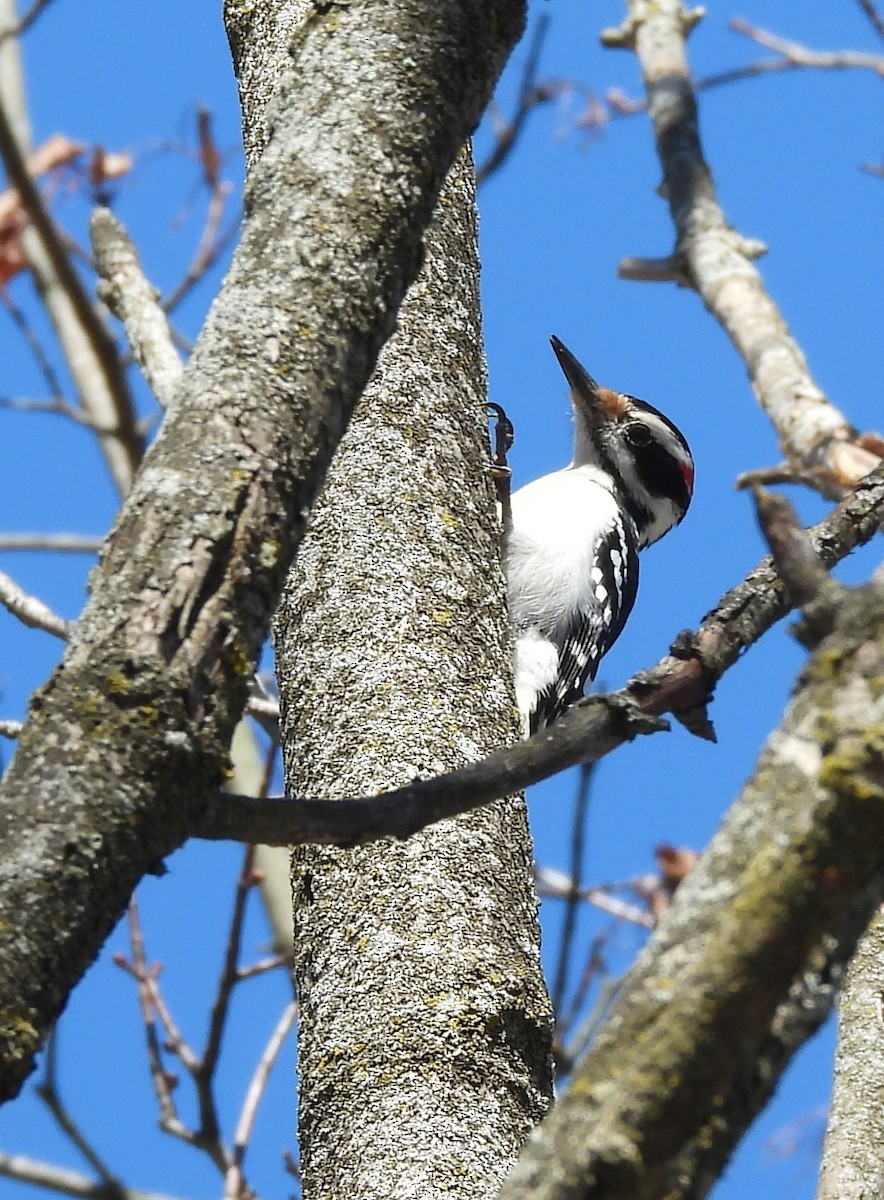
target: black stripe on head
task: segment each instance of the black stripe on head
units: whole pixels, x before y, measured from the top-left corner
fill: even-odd
[[[643,401],[632,396],[627,396],[627,399],[639,410],[655,416],[670,430],[677,441],[682,447],[687,457],[690,458],[691,454],[689,448],[685,439],[681,432],[673,422],[655,407]]]
[[[645,445],[635,444],[628,437],[629,422],[627,418],[624,432],[640,479],[650,495],[671,500],[680,509],[682,516],[689,506],[692,492],[683,470],[683,465],[653,436]],[[677,446],[681,448],[686,461],[692,464],[692,457],[686,441],[678,428],[662,413],[652,405],[630,396],[629,400],[635,409],[653,416],[671,433]]]

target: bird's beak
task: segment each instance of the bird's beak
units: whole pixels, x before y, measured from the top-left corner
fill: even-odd
[[[620,394],[600,386],[559,339],[553,335],[550,341],[559,363],[570,386],[573,400],[589,418],[613,418],[624,410],[625,403]]]

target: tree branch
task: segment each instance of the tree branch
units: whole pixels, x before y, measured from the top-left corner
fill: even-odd
[[[48,534],[23,532],[21,533],[0,533],[0,551],[19,551],[28,550],[70,553],[97,553],[105,538],[61,532]]]
[[[113,433],[101,433],[101,445],[120,491],[125,492],[144,452],[144,439],[138,427],[134,405],[115,344],[90,299],[39,191],[26,167],[29,133],[18,47],[14,4],[9,0],[0,0],[0,117],[0,153],[10,186],[17,192],[31,222],[21,237],[38,288],[61,342],[84,409],[98,430],[112,429]]]
[[[249,57],[248,82],[262,104],[245,120],[250,159],[246,221],[234,261],[185,370],[180,393],[130,491],[109,543],[92,575],[90,599],[69,640],[62,665],[32,701],[30,717],[2,786],[0,822],[0,1099],[16,1094],[41,1040],[122,910],[137,880],[186,836],[189,806],[221,784],[230,743],[283,581],[325,471],[420,262],[423,236],[446,172],[475,123],[525,15],[522,0],[495,0],[481,7],[459,0],[428,10],[422,0],[374,0],[336,10],[333,22],[292,0],[278,5],[288,38],[283,52]],[[264,27],[238,5],[227,6],[237,56],[264,42]],[[52,727],[55,751],[46,754],[46,725]],[[31,913],[25,927],[13,914]]]
[[[832,51],[814,51],[800,43],[777,36],[740,18],[732,18],[729,24],[733,31],[780,55],[780,59],[773,62],[782,69],[799,67],[831,70],[846,69],[869,69],[879,76],[884,75],[884,56],[852,50]]]
[[[171,404],[183,370],[182,363],[173,343],[168,320],[158,300],[158,294],[148,281],[142,269],[135,246],[121,221],[106,208],[99,208],[94,211],[90,225],[96,269],[101,279],[98,289],[100,296],[123,324],[130,346],[147,382],[161,407],[165,409]]]
[[[636,676],[619,692],[594,696],[577,705],[554,725],[528,739],[450,773],[376,796],[341,800],[258,798],[221,793],[205,799],[193,813],[192,836],[260,842],[275,845],[311,843],[356,845],[387,836],[406,838],[424,827],[515,792],[576,764],[595,761],[636,736],[669,728],[657,718],[668,711],[683,720],[705,707],[717,682],[748,647],[795,606],[770,558],[766,558],[737,585],[723,596],[695,633],[682,635],[669,655]],[[884,465],[880,465],[825,519],[808,531],[809,542],[827,569],[874,536],[884,514]]]
[[[246,1189],[242,1166],[251,1135],[259,1104],[266,1088],[267,1080],[278,1055],[298,1015],[298,1003],[293,1001],[286,1006],[273,1031],[254,1073],[243,1102],[233,1139],[232,1162],[226,1173],[224,1200],[239,1200]]]
[[[879,1190],[884,1171],[884,1115],[880,1101],[884,1084],[884,1065],[879,1051],[884,1015],[881,1008],[884,991],[884,915],[879,911],[873,918],[850,963],[839,1004],[839,1022],[835,1077],[820,1171],[816,1200],[862,1200]]]
[[[686,1200],[705,1196],[742,1133],[767,1099],[787,1061],[828,1012],[839,977],[864,926],[884,895],[880,847],[884,832],[884,790],[881,783],[884,649],[884,589],[873,584],[843,592],[834,630],[805,665],[780,727],[769,737],[754,774],[710,846],[676,894],[673,905],[626,980],[608,1022],[575,1073],[574,1083],[528,1146],[499,1196],[504,1200],[624,1200],[641,1195]]]
[[[39,598],[27,593],[6,574],[0,571],[0,603],[13,615],[28,627],[40,629],[62,639],[66,639],[70,626],[69,622],[55,613]]]
[[[884,19],[873,0],[858,0],[860,6],[881,39],[884,40]]]
[[[0,1176],[84,1200],[174,1200],[166,1195],[125,1186],[112,1193],[103,1181],[94,1179],[75,1171],[21,1155],[0,1152]]]
[[[692,283],[712,315],[720,322],[745,362],[753,387],[789,456],[814,471],[824,489],[846,489],[872,469],[880,457],[860,445],[858,435],[844,415],[824,395],[811,376],[805,360],[752,262],[759,250],[730,227],[717,199],[709,167],[704,158],[698,130],[697,106],[685,50],[685,37],[702,16],[702,10],[686,10],[680,0],[665,0],[653,5],[631,0],[624,26],[603,31],[602,40],[609,47],[635,49],[640,61],[664,179],[663,191],[668,201],[677,236],[676,256],[680,263],[679,274]]]
[[[486,160],[476,168],[476,183],[479,187],[495,172],[501,168],[514,149],[530,113],[537,105],[550,99],[551,92],[537,84],[536,76],[543,45],[549,28],[550,18],[544,14],[538,19],[528,52],[522,76],[516,112],[509,122],[498,122],[495,129],[496,143]]]

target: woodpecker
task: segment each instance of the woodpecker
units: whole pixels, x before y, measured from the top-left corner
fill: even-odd
[[[510,615],[515,633],[515,674],[517,698],[526,735],[551,723],[582,695],[585,686],[594,679],[601,659],[619,637],[635,601],[639,572],[638,551],[658,540],[683,519],[693,494],[694,466],[689,447],[677,427],[657,409],[635,397],[599,386],[556,336],[550,342],[569,385],[574,413],[573,462],[520,488],[511,496],[511,513],[505,517],[504,552]]]

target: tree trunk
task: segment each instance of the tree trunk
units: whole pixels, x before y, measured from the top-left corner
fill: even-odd
[[[884,1027],[882,1008],[884,1001],[884,916],[879,911],[859,944],[849,969],[839,1007],[839,1030],[832,1101],[816,1200],[863,1200],[881,1196],[884,1185],[884,1056],[882,1050]]]
[[[287,785],[290,793],[346,796],[384,790],[476,759],[517,733],[497,526],[488,474],[472,170],[465,152],[448,179],[427,244],[427,261],[400,314],[400,325],[339,449],[278,613],[275,633],[282,696]],[[510,799],[396,842],[346,850],[308,848],[295,852],[295,957],[303,1010],[299,1058],[301,1151],[306,1197],[492,1197],[529,1131],[549,1104],[551,1087],[551,1015],[540,968],[530,844],[523,800]]]
[[[16,1094],[47,1031],[110,931],[139,878],[182,842],[196,813],[223,780],[230,741],[285,576],[325,470],[420,264],[423,232],[455,153],[476,123],[525,14],[522,0],[494,0],[490,3],[367,0],[359,5],[284,3],[230,6],[231,41],[250,66],[249,86],[259,91],[264,150],[250,161],[242,239],[182,379],[179,398],[145,459],[91,581],[90,601],[73,631],[63,663],[32,701],[30,717],[3,785],[0,807],[0,1100]],[[272,40],[265,23],[274,21],[286,37]],[[248,51],[265,34],[268,52]]]

